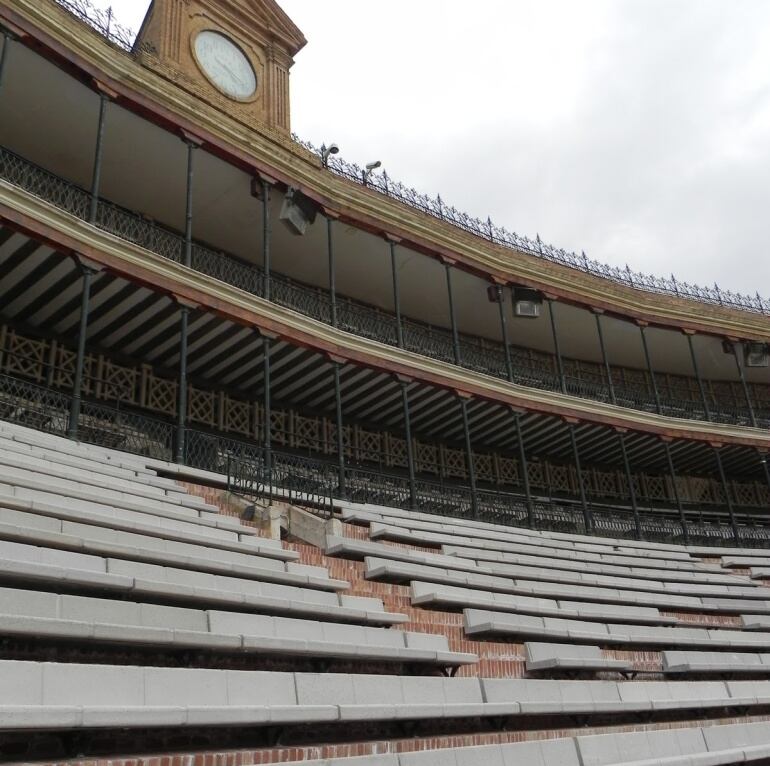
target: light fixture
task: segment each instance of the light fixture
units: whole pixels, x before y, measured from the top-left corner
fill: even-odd
[[[537,290],[521,287],[512,287],[513,309],[514,315],[518,317],[531,318],[537,318],[540,316],[543,299],[541,294]]]
[[[381,167],[382,162],[378,160],[369,163],[365,166],[365,170],[362,173],[362,177],[363,185],[366,186],[369,178],[374,170]]]
[[[334,155],[339,153],[339,147],[335,143],[331,143],[328,147],[324,144],[322,145],[321,150],[321,158],[323,167],[328,167],[328,163],[330,155]]]
[[[315,221],[317,209],[313,201],[297,189],[290,187],[285,195],[279,218],[294,235],[303,235],[309,225]]]

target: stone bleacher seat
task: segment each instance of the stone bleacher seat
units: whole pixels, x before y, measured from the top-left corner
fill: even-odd
[[[534,642],[527,642],[525,646],[527,671],[614,671],[625,673],[633,671],[633,664],[625,660],[615,660],[603,657],[600,647],[596,646],[561,644]]]
[[[765,675],[770,673],[770,654],[743,652],[708,652],[667,650],[661,652],[663,669],[665,674],[721,674],[725,675],[746,674]]]
[[[766,704],[770,696],[770,682],[644,682],[576,681],[568,683],[554,680],[409,677],[358,674],[308,673],[99,665],[0,660],[0,686],[5,692],[0,704],[0,727],[7,729],[172,726],[195,725],[343,722],[370,720],[395,720],[526,716],[530,715],[619,714],[631,712],[740,707]]]

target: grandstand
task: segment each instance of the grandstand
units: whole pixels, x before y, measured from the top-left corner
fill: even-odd
[[[335,766],[630,766],[770,763],[770,436],[769,305],[761,299],[611,269],[475,218],[292,136],[288,71],[306,40],[273,0],[154,0],[136,37],[82,0],[0,0],[0,710],[0,761],[91,766],[236,766],[271,763]]]

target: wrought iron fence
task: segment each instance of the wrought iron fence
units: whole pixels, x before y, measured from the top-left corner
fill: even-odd
[[[135,33],[130,29],[123,26],[116,21],[111,6],[106,9],[97,8],[88,0],[55,0],[56,3],[86,24],[123,51],[130,52],[134,51]]]
[[[5,149],[0,147],[0,176],[28,191],[81,218],[87,218],[90,205],[90,193]],[[173,261],[182,262],[185,239],[177,232],[105,200],[98,200],[96,225],[117,236]],[[264,295],[264,274],[261,268],[197,242],[192,247],[192,268],[257,296]],[[341,329],[391,345],[398,344],[395,315],[339,295],[337,301],[338,325]],[[272,273],[270,279],[272,301],[328,324],[332,319],[330,295],[323,289],[298,283],[285,276]],[[402,324],[405,349],[422,355],[452,363],[454,359],[452,336],[449,330],[404,317]],[[503,346],[498,342],[460,334],[460,362],[463,367],[507,380],[507,368]],[[553,368],[515,348],[511,348],[513,380],[519,385],[555,391],[561,390],[561,380]],[[620,406],[655,413],[656,405],[649,388],[617,381],[613,384],[616,401]],[[661,393],[659,398],[663,415],[708,421],[707,413],[698,401]],[[566,393],[607,403],[612,399],[606,382],[564,374]],[[712,421],[745,425],[751,425],[747,411],[721,401],[713,401],[708,414]],[[770,413],[756,407],[756,414],[760,427],[770,427]]]
[[[185,441],[185,461],[188,465],[225,475],[235,491],[252,496],[278,497],[314,507],[331,516],[334,498],[341,496],[337,464],[284,451],[272,451],[269,468],[265,464],[263,449],[254,443],[188,428]],[[465,518],[473,518],[473,496],[468,486],[419,478],[414,485],[414,506],[409,480],[401,475],[351,466],[345,470],[346,498],[353,501],[417,510],[438,515]],[[82,401],[79,423],[79,439],[85,442],[163,460],[172,460],[175,430],[173,424],[131,411],[87,401]],[[62,436],[68,431],[71,397],[55,390],[0,373],[0,419]],[[633,516],[626,506],[590,503],[591,529],[585,527],[582,508],[574,499],[534,498],[532,510],[532,528],[618,538],[632,538],[637,535]],[[730,525],[722,521],[706,522],[696,518],[700,508],[688,507],[687,531],[690,544],[766,547],[770,542],[770,528],[759,524],[739,523],[737,540]],[[520,494],[481,488],[476,493],[477,519],[516,527],[529,525],[526,497]],[[640,514],[642,539],[665,542],[684,542],[682,528],[672,509]]]

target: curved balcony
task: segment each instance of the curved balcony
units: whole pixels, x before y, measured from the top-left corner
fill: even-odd
[[[567,394],[591,400],[614,403],[631,409],[654,412],[673,417],[748,426],[752,425],[749,408],[713,396],[707,411],[699,397],[682,397],[664,388],[654,392],[649,385],[634,385],[622,380],[613,380],[613,392],[600,365],[580,363],[584,370],[576,375],[569,370],[577,365],[565,358],[564,388]],[[88,191],[40,167],[5,148],[0,148],[0,178],[84,220],[91,216],[92,197]],[[185,239],[182,234],[101,198],[95,208],[95,225],[118,237],[176,262],[184,262]],[[201,243],[193,242],[191,268],[257,296],[264,296],[265,281],[263,269]],[[347,332],[394,346],[398,345],[397,317],[393,314],[346,297],[336,295],[336,325]],[[301,283],[273,272],[270,276],[270,300],[327,324],[332,324],[332,301],[329,291]],[[456,363],[452,331],[402,316],[401,325],[404,348],[417,354],[450,363]],[[535,355],[523,348],[509,347],[513,382],[530,388],[563,391],[553,356],[539,352]],[[505,380],[509,379],[505,349],[502,343],[470,335],[459,334],[460,366]],[[755,397],[754,412],[758,427],[770,428],[770,396]]]

